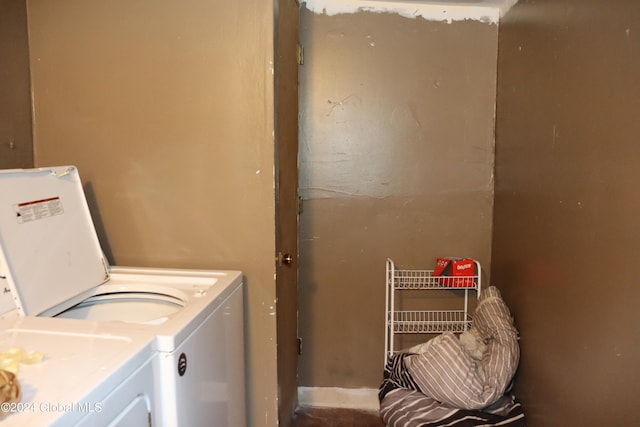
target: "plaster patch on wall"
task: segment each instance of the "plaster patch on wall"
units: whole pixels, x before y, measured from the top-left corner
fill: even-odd
[[[451,22],[466,20],[475,20],[497,24],[499,20],[518,0],[482,0],[453,2],[449,1],[421,1],[399,0],[306,0],[303,5],[309,10],[318,14],[334,15],[355,13],[363,11],[382,13],[395,13],[408,18],[416,18],[420,17],[426,20]]]

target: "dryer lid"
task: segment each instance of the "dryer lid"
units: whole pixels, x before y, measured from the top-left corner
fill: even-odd
[[[68,306],[74,305],[81,294],[109,280],[108,267],[101,249],[88,207],[77,168],[73,166],[47,168],[0,170],[0,265],[4,265],[4,272],[18,310],[22,315],[37,315],[50,308],[68,301]]]

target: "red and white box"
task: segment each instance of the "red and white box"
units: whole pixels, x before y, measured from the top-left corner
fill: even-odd
[[[478,273],[474,259],[466,258],[456,258],[446,257],[444,258],[437,258],[436,265],[432,275],[439,277],[438,282],[441,286],[446,287],[463,288],[474,287],[475,279]]]

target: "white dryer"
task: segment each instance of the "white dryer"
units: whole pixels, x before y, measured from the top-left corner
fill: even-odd
[[[158,387],[156,395],[157,421],[164,426],[245,426],[244,342],[242,273],[238,271],[223,271],[121,267],[110,267],[100,247],[76,167],[65,166],[48,168],[0,171],[0,277],[4,277],[16,306],[17,313],[22,316],[61,317],[106,322],[114,329],[147,331],[156,336],[154,347],[158,354],[153,365]]]
[[[21,392],[20,400],[0,405],[3,427],[19,426],[26,427],[60,426],[89,427],[100,425],[114,427],[145,427],[156,425],[154,411],[156,386],[153,375],[153,336],[147,333],[113,334],[110,330],[94,322],[81,322],[70,320],[23,317],[18,319],[0,321],[0,353],[15,355],[15,361],[10,365],[15,371]],[[43,359],[35,364],[21,363],[21,355],[37,351]],[[3,355],[2,361],[9,360]]]

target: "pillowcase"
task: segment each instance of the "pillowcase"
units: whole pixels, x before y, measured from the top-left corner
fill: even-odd
[[[497,401],[503,394],[515,372],[519,358],[519,350],[517,342],[517,333],[508,309],[504,303],[497,288],[491,287],[483,291],[473,318],[475,332],[487,345],[486,350],[481,359],[474,358],[453,333],[447,332],[433,339],[429,345],[423,347],[423,352],[407,357],[405,364],[411,376],[424,394],[444,403],[460,409],[482,409]]]

